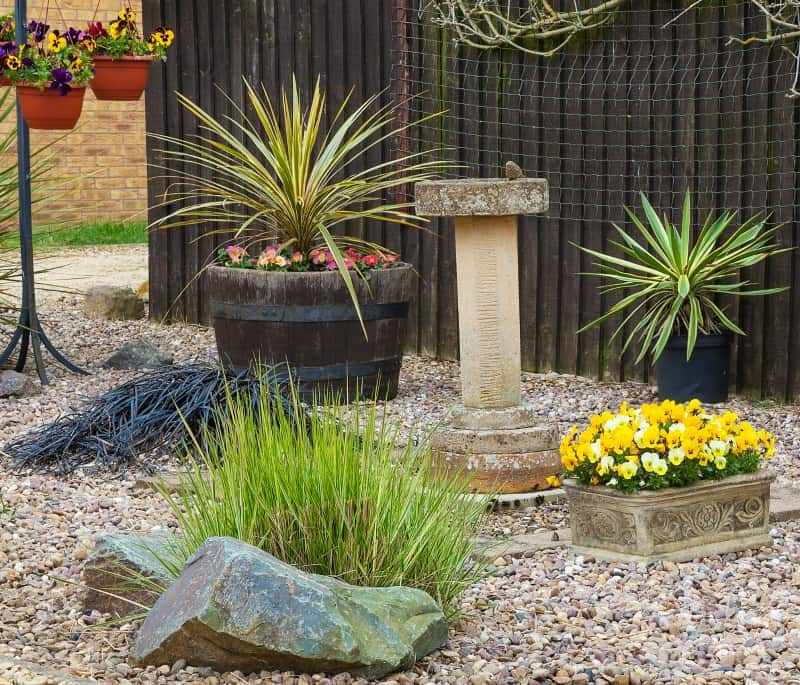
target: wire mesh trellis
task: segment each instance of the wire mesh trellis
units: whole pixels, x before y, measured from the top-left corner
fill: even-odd
[[[409,0],[406,13],[398,13],[395,63],[409,93],[423,93],[415,105],[422,111],[448,110],[444,120],[411,130],[414,137],[407,145],[436,139],[451,147],[464,175],[497,174],[506,158],[514,158],[530,173],[548,176],[554,191],[551,215],[566,219],[583,220],[587,206],[607,208],[613,214],[639,190],[649,192],[662,207],[676,206],[687,186],[701,194],[706,208],[740,208],[746,212],[794,208],[794,173],[797,103],[788,97],[794,80],[795,60],[780,46],[729,44],[729,38],[763,32],[764,17],[748,2],[711,1],[678,17],[675,3],[656,0],[626,4],[604,28],[575,39],[567,48],[551,57],[535,57],[510,49],[481,50],[454,44],[452,32],[435,24],[426,0]]]
[[[579,36],[550,58],[507,48],[484,50],[456,44],[448,28],[437,25],[428,0],[406,0],[397,7],[393,30],[395,37],[395,93],[416,94],[408,118],[446,109],[444,117],[412,130],[398,144],[402,153],[440,144],[448,156],[463,165],[453,173],[465,176],[497,176],[508,158],[517,161],[530,176],[543,176],[551,183],[551,207],[546,217],[524,219],[520,239],[523,365],[530,370],[550,369],[616,378],[648,378],[649,370],[608,340],[614,325],[577,336],[575,331],[611,304],[597,293],[597,282],[576,275],[592,266],[570,243],[599,248],[609,243],[612,222],[625,222],[624,205],[638,207],[638,192],[644,191],[654,205],[676,217],[685,189],[692,189],[698,222],[710,211],[738,210],[743,218],[759,212],[771,213],[773,222],[786,224],[780,235],[783,244],[797,245],[800,214],[797,197],[798,100],[790,97],[796,71],[795,57],[780,44],[738,44],[729,38],[764,35],[764,15],[748,0],[707,0],[703,4],[653,0],[626,2],[609,23]],[[800,301],[789,292],[763,300],[722,302],[748,334],[736,347],[733,374],[738,390],[780,397],[800,396],[800,369],[795,361]],[[440,354],[455,355],[453,282],[450,276],[452,236],[443,222],[434,265],[421,271],[435,288],[436,304],[421,326],[436,326],[427,345]],[[766,285],[800,285],[797,252],[776,257],[744,275]],[[574,0],[562,0],[555,9],[574,5]]]

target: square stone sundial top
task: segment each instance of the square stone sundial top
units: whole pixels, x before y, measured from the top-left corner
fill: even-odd
[[[547,179],[526,177],[513,180],[504,179],[463,179],[428,181],[415,184],[416,213],[420,216],[506,216],[544,213],[549,208],[549,191]]]

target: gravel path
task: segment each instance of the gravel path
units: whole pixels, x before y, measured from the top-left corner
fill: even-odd
[[[773,528],[774,548],[689,563],[642,566],[608,563],[577,557],[566,548],[540,552],[533,558],[503,558],[488,578],[474,586],[463,599],[463,619],[453,627],[449,646],[388,683],[500,683],[800,683],[800,523],[790,522]],[[192,668],[132,669],[125,662],[135,624],[100,631],[92,628],[102,617],[82,615],[75,586],[82,563],[100,532],[148,531],[172,523],[158,499],[135,488],[136,468],[116,478],[88,469],[64,479],[13,473],[0,461],[0,493],[4,502],[0,516],[0,665],[16,658],[103,683],[266,683],[351,682],[347,675],[328,680],[320,676],[219,674]],[[74,298],[62,297],[44,310],[54,341],[78,363],[95,370],[113,350],[135,337],[146,337],[182,360],[213,354],[213,334],[201,328],[188,326],[163,327],[147,322],[100,322],[84,320]],[[543,419],[557,422],[561,430],[623,400],[640,403],[654,398],[651,388],[635,383],[601,383],[560,375],[525,375],[524,395]],[[128,378],[129,374],[101,370],[86,378],[77,378],[52,365],[53,384],[34,397],[0,401],[0,442],[58,415],[63,410]],[[410,427],[429,428],[442,419],[458,395],[457,365],[413,357],[406,361],[398,399],[389,404],[388,411]],[[793,457],[800,441],[800,407],[767,405],[736,398],[727,406],[779,435],[774,465],[783,484],[800,486],[800,466]],[[500,537],[564,524],[565,507],[554,504],[536,512],[503,512],[493,517],[488,529]],[[33,682],[25,676],[17,676],[0,666],[0,683]]]
[[[51,248],[36,248],[37,285],[37,295],[40,302],[48,305],[59,302],[60,291],[85,291],[94,286],[111,285],[129,287],[135,290],[148,279],[148,246],[144,244],[95,246]]]

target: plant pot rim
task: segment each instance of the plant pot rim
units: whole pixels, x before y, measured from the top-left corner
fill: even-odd
[[[145,62],[151,62],[155,59],[153,55],[123,55],[119,57],[115,57],[110,55],[93,55],[92,60],[95,62],[99,61],[104,62],[138,61]]]
[[[767,466],[763,466],[756,471],[737,475],[718,480],[705,479],[686,486],[665,488],[654,490],[641,490],[635,493],[627,493],[604,486],[591,486],[583,485],[573,478],[563,479],[562,486],[567,493],[582,492],[587,492],[597,497],[604,497],[617,500],[621,500],[631,504],[653,504],[654,499],[660,502],[684,498],[689,493],[693,494],[704,491],[712,492],[723,484],[728,485],[766,481],[773,482],[777,473]]]
[[[341,282],[342,276],[338,270],[330,271],[318,271],[298,272],[270,271],[255,269],[234,268],[221,265],[211,265],[206,269],[213,273],[232,272],[239,273],[252,274],[257,278],[290,278],[297,279],[322,278],[335,279]],[[413,266],[404,262],[402,262],[390,269],[377,269],[369,271],[364,277],[368,280],[376,274],[380,274],[395,272],[399,274],[404,274],[413,270]],[[361,280],[359,276],[356,272],[351,272],[354,281]]]
[[[51,93],[59,97],[63,97],[58,90],[43,86],[42,87],[26,83],[17,83],[15,88],[29,90],[34,90],[41,93]],[[86,85],[72,85],[70,90],[67,95],[73,91],[85,91],[87,87]]]
[[[734,335],[734,331],[726,331],[718,334],[704,334],[698,333],[696,341],[695,347],[716,346],[715,343],[728,343],[732,342]],[[688,343],[688,336],[681,334],[673,334],[668,339],[667,348],[685,348]]]

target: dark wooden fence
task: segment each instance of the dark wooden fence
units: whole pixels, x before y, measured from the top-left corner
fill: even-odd
[[[756,20],[740,2],[703,10],[701,22],[688,16],[666,29],[661,28],[674,11],[667,0],[636,2],[601,34],[545,61],[506,52],[484,53],[457,48],[419,10],[420,0],[225,0],[219,2],[144,0],[147,24],[168,23],[179,28],[178,52],[148,90],[148,129],[181,136],[193,133],[192,122],[177,109],[171,92],[179,89],[216,113],[228,113],[228,102],[213,86],[220,83],[236,100],[241,98],[241,76],[264,83],[273,93],[296,73],[306,94],[318,73],[334,104],[355,84],[357,98],[391,85],[397,94],[426,92],[409,111],[411,117],[446,107],[444,122],[398,143],[401,148],[448,146],[450,156],[468,165],[467,174],[495,175],[507,157],[522,161],[529,172],[549,178],[554,202],[549,217],[524,219],[520,234],[523,365],[528,370],[551,370],[611,378],[648,378],[651,371],[621,351],[621,341],[609,342],[611,327],[576,335],[579,326],[598,315],[611,301],[598,294],[596,281],[576,275],[592,266],[570,243],[601,247],[611,238],[611,221],[623,221],[622,205],[636,205],[636,193],[642,189],[667,210],[688,184],[696,191],[700,211],[738,209],[745,215],[767,208],[784,225],[782,242],[798,245],[798,181],[795,157],[800,119],[796,102],[784,96],[791,79],[791,63],[780,50],[756,47],[730,51],[724,37],[754,28]],[[750,334],[735,347],[734,374],[738,391],[793,400],[800,394],[797,336],[800,325],[800,253],[777,256],[748,275],[760,283],[793,286],[791,291],[768,299],[727,302],[735,319]],[[428,235],[372,225],[351,227],[400,251],[420,272],[418,298],[411,310],[410,349],[455,359],[458,345],[453,231],[449,221],[440,221]],[[187,284],[213,248],[207,238],[193,243],[197,231],[174,232],[151,237],[151,305],[153,315],[204,322],[209,318],[201,283]],[[151,181],[151,201],[164,186],[155,175]],[[392,145],[374,154],[393,155]]]

